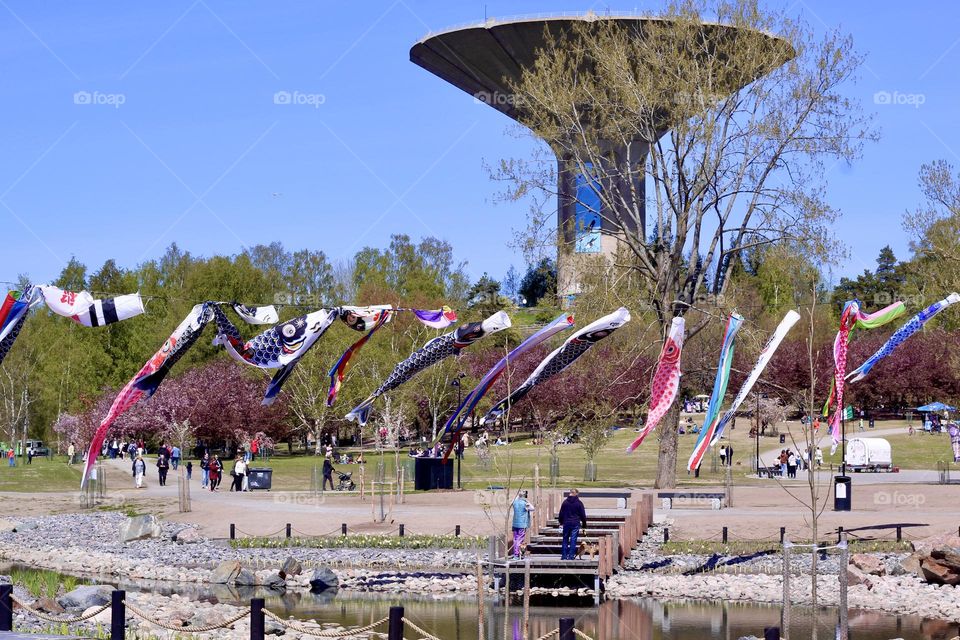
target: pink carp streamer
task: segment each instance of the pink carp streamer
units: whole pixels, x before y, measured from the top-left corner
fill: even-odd
[[[681,317],[675,317],[672,322],[670,330],[664,343],[653,379],[649,413],[646,422],[639,435],[627,449],[628,453],[633,452],[655,428],[677,397],[681,375],[680,366],[680,361],[685,329],[685,320]]]
[[[870,329],[881,326],[903,315],[906,310],[903,302],[899,301],[871,314],[866,314],[861,311],[859,301],[853,300],[845,303],[841,316],[839,329],[834,344],[834,355],[835,367],[832,388],[828,399],[823,408],[823,413],[825,417],[830,415],[830,406],[834,405],[834,411],[830,419],[830,432],[835,449],[841,438],[841,422],[843,414],[843,397],[846,375],[846,364],[850,332],[857,328]]]

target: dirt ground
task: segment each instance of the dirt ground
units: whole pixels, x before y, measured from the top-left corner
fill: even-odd
[[[201,489],[197,476],[191,482],[191,512],[179,513],[176,480],[162,488],[154,482],[142,490],[133,489],[127,473],[119,467],[108,475],[109,490],[99,510],[115,509],[157,514],[172,521],[198,524],[207,537],[227,538],[231,522],[242,535],[278,535],[290,522],[296,536],[335,533],[344,522],[352,532],[394,532],[403,523],[407,533],[449,534],[460,524],[463,535],[486,535],[502,530],[511,497],[502,492],[453,491],[409,494],[400,505],[384,497],[382,521],[380,497],[328,493],[292,492],[229,493],[228,486],[215,493]],[[904,538],[912,539],[959,530],[960,524],[960,485],[937,485],[920,472],[895,474],[856,474],[853,478],[853,509],[849,512],[833,512],[828,476],[824,477],[823,496],[828,499],[819,524],[822,532],[885,524],[920,525],[903,527]],[[809,489],[802,479],[785,488],[779,485],[735,487],[732,507],[712,511],[708,505],[685,505],[677,501],[677,508],[664,511],[655,496],[655,519],[669,526],[671,540],[719,539],[724,526],[728,527],[730,540],[778,539],[781,525],[787,528],[787,535],[797,540],[809,537]],[[46,493],[0,493],[0,513],[7,517],[30,516],[84,511],[77,494]],[[863,532],[859,535],[893,537],[894,531]],[[635,497],[646,492],[656,494],[654,490],[635,490]]]

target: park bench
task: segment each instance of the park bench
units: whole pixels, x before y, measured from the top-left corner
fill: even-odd
[[[656,495],[661,499],[661,504],[663,509],[672,509],[673,505],[673,500],[677,499],[696,500],[709,500],[712,509],[717,510],[723,508],[727,496],[721,492],[714,493],[710,492],[687,492],[677,491],[675,492],[660,492]]]
[[[631,492],[627,491],[618,491],[612,490],[610,491],[580,491],[577,495],[582,499],[600,499],[604,498],[617,500],[617,507],[622,509],[626,508],[627,502],[631,496]],[[564,499],[569,496],[569,492],[563,492]]]

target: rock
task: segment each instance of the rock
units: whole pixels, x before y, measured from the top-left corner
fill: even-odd
[[[264,631],[265,635],[285,635],[286,629],[281,624],[272,619],[266,618],[264,625]]]
[[[5,533],[12,532],[16,531],[17,525],[9,521],[4,519],[0,519],[0,533]]]
[[[339,579],[336,573],[327,567],[315,569],[310,580],[310,585],[311,591],[319,592],[328,589],[335,589],[339,587]]]
[[[136,540],[151,538],[160,538],[163,534],[160,524],[156,517],[152,515],[142,515],[140,516],[129,517],[121,524],[120,531],[120,542],[125,543]]]
[[[900,562],[900,568],[903,573],[911,574],[922,578],[923,576],[921,569],[921,561],[922,555],[919,553],[914,553],[909,556]]]
[[[302,564],[295,558],[291,556],[284,561],[281,570],[284,576],[296,576],[301,574],[302,570]]]
[[[234,584],[238,586],[254,586],[258,584],[257,578],[252,572],[245,569],[241,569],[234,579]]]
[[[848,584],[852,586],[855,585],[864,585],[869,590],[873,588],[873,584],[869,577],[859,569],[854,566],[847,566],[847,572]]]
[[[242,568],[239,562],[235,560],[225,560],[219,564],[210,576],[210,582],[214,584],[230,584],[240,572]]]
[[[952,533],[931,536],[917,541],[912,542],[913,549],[917,552],[924,555],[928,555],[933,549],[943,547],[951,547],[960,549],[960,535]]]
[[[63,613],[65,610],[56,600],[45,597],[41,597],[34,602],[32,606],[36,609],[47,613],[58,614]]]
[[[922,575],[928,583],[947,585],[960,585],[960,552],[948,548],[946,549],[934,549],[928,557],[921,559],[920,563]]]
[[[203,537],[196,528],[189,527],[181,530],[176,534],[176,542],[179,544],[194,544],[204,542],[204,538]]]
[[[94,586],[86,585],[79,587],[59,598],[57,601],[64,609],[87,609],[91,607],[103,606],[111,601],[111,588],[104,586]]]
[[[852,554],[850,559],[850,563],[866,574],[881,576],[886,573],[885,568],[881,559],[873,555],[862,553]]]
[[[284,590],[286,587],[286,581],[281,574],[277,574],[267,577],[262,580],[262,585],[270,589],[277,590]]]

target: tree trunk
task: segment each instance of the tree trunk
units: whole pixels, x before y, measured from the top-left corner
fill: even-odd
[[[661,489],[670,489],[676,487],[676,467],[678,444],[678,430],[680,415],[680,408],[679,401],[675,401],[658,426],[659,438],[659,457],[656,477],[654,488]]]

